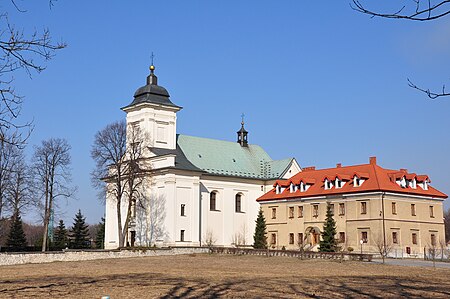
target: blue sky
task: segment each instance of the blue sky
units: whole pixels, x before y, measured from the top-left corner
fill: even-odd
[[[46,70],[30,79],[24,74],[16,73],[16,90],[26,96],[22,119],[34,119],[35,129],[29,141],[28,154],[32,154],[32,146],[50,137],[65,137],[72,146],[73,181],[78,187],[77,199],[61,203],[62,216],[69,224],[79,207],[90,223],[99,222],[103,209],[90,182],[90,172],[94,165],[90,157],[90,151],[95,133],[113,121],[123,119],[125,114],[120,108],[130,103],[137,88],[145,84],[152,50],[155,54],[156,73],[160,84],[169,90],[173,102],[185,108],[178,115],[178,133],[234,141],[240,125],[240,114],[245,113],[250,142],[261,145],[275,159],[294,156],[302,166],[333,167],[337,162],[345,165],[368,163],[368,156],[377,156],[380,165],[387,168],[406,168],[412,172],[429,174],[432,185],[450,195],[450,138],[450,98],[432,101],[406,85],[408,77],[421,86],[437,89],[449,81],[450,17],[428,23],[418,23],[372,18],[353,11],[349,6],[349,1],[93,1],[60,1],[50,10],[46,1],[23,1],[19,3],[26,13],[12,12],[10,20],[27,31],[49,27],[54,38],[68,43],[68,48],[61,51],[49,62]],[[2,6],[10,9],[10,4],[6,2]]]

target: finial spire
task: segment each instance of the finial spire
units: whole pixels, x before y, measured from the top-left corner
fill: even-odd
[[[154,73],[155,68],[154,63],[154,58],[155,56],[153,52],[152,51],[150,58],[151,56],[151,64],[149,68],[151,73],[150,74],[147,78],[147,85],[157,85],[157,77]]]
[[[151,59],[151,64],[149,68],[150,68],[151,74],[153,74],[155,69],[154,62],[154,58],[155,56],[153,52],[151,52],[151,57],[150,55]]]
[[[245,114],[243,112],[241,115],[241,129],[238,131],[237,132],[238,137],[237,141],[241,146],[246,147],[248,146],[248,131],[245,130],[244,125],[245,122],[244,121]]]

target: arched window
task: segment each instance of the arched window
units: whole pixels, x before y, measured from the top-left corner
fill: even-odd
[[[211,211],[215,211],[217,210],[216,207],[216,194],[217,196],[216,191],[215,193],[214,191],[210,193],[210,209]]]
[[[236,194],[235,199],[235,212],[242,212],[242,195],[240,194]]]

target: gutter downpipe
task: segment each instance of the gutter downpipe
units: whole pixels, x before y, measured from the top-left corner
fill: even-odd
[[[383,255],[382,253],[383,264],[385,263],[386,247],[386,241],[385,224],[385,215],[384,200],[385,192],[382,192],[382,218],[383,236]]]

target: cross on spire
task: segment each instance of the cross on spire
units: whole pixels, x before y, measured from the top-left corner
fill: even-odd
[[[243,112],[241,115],[241,120],[242,118],[241,124],[244,124],[244,119],[245,115]]]
[[[154,58],[155,56],[152,50],[151,54],[150,58],[151,56],[151,64],[153,67],[154,63]]]

